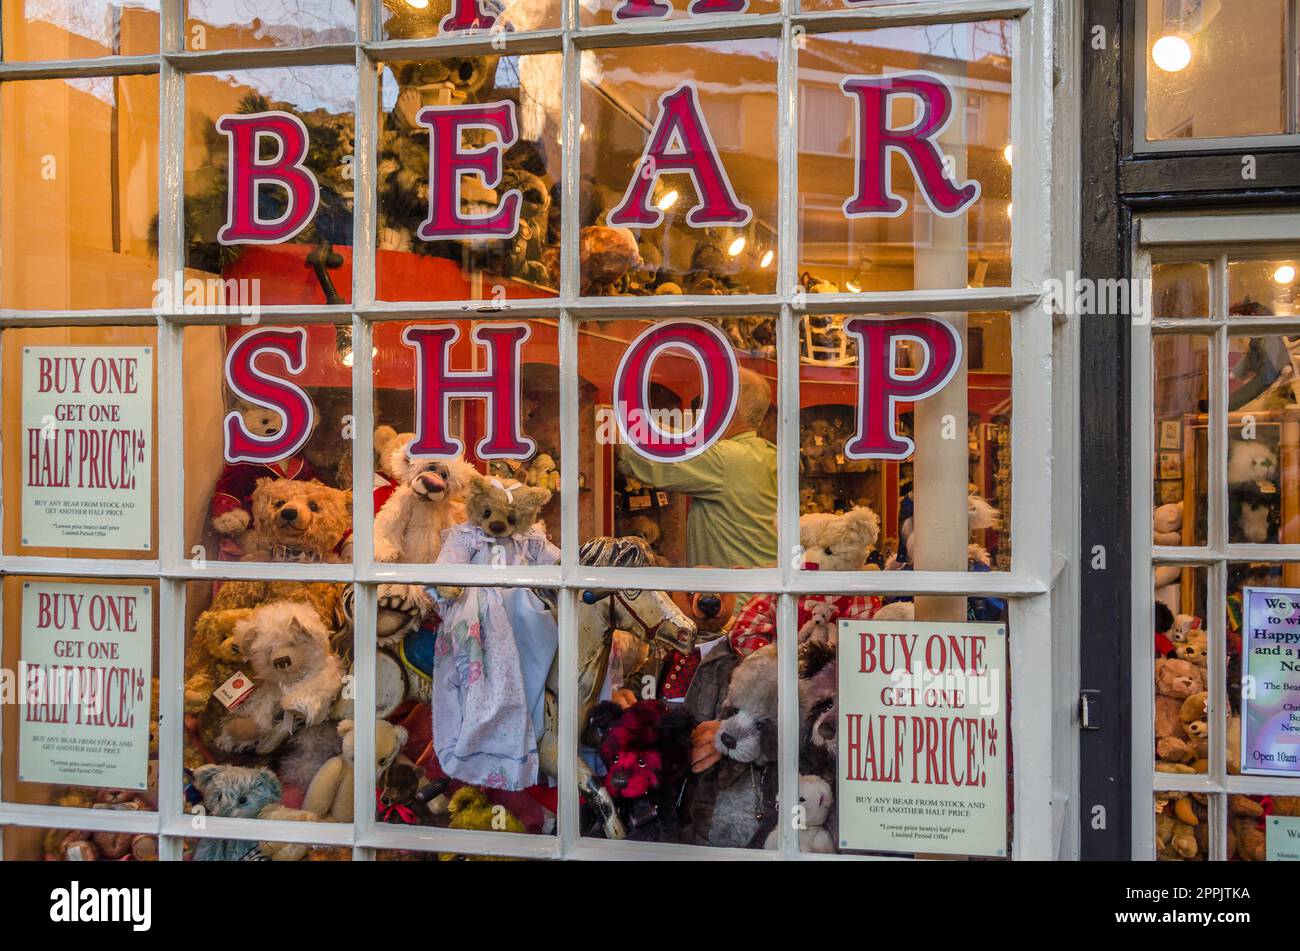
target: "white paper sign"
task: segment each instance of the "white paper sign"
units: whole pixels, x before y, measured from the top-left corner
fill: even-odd
[[[840,849],[960,855],[1005,856],[1007,847],[1006,625],[998,623],[840,621],[838,629],[838,671],[839,709],[837,806]]]
[[[1267,862],[1286,861],[1300,861],[1300,817],[1269,816],[1266,821],[1266,858]]]
[[[150,549],[152,517],[153,347],[23,347],[21,461],[21,532],[23,545],[101,549]]]
[[[147,790],[149,762],[153,609],[151,589],[137,584],[100,585],[25,582],[23,587],[19,714],[19,781]]]

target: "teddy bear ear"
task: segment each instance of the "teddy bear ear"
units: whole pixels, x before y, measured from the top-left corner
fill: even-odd
[[[202,794],[206,795],[214,779],[221,772],[222,766],[215,764],[203,764],[193,771],[193,783],[196,789]]]
[[[539,486],[527,487],[521,490],[515,490],[516,498],[522,494],[525,505],[535,506],[539,510],[543,507],[550,501],[552,494],[550,490]]]
[[[405,746],[409,738],[409,732],[403,727],[398,725],[393,728],[396,749],[399,751]]]
[[[350,719],[344,719],[339,722],[337,726],[337,731],[340,736],[344,737],[353,732],[354,725],[354,721]]]
[[[258,490],[264,489],[275,481],[275,480],[270,477],[261,477],[256,480],[255,485],[255,491]]]

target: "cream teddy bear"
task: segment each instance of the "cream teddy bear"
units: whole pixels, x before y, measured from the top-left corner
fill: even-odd
[[[342,739],[342,751],[322,765],[309,785],[302,804],[303,809],[315,814],[325,821],[351,823],[354,819],[354,791],[355,737],[353,720],[343,720],[338,725],[338,731]],[[376,776],[381,777],[398,758],[408,738],[407,730],[384,720],[377,720],[375,727]]]

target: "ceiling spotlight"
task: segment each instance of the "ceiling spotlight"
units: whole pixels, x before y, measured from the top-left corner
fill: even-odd
[[[1010,202],[1008,202],[1006,212],[1008,219],[1011,220],[1013,216],[1013,204]]]
[[[760,268],[767,268],[772,263],[774,256],[774,252],[770,249],[769,249],[763,253],[760,262]]]
[[[1297,272],[1295,266],[1291,264],[1283,264],[1277,268],[1273,275],[1274,282],[1280,285],[1286,286],[1291,284],[1295,281]]]
[[[1174,73],[1183,70],[1189,65],[1192,55],[1191,47],[1186,40],[1179,36],[1170,34],[1161,37],[1153,44],[1151,52],[1152,58],[1157,67],[1166,72]]]
[[[426,9],[429,4],[429,0],[405,0],[408,6],[415,9],[420,10]]]
[[[666,211],[672,207],[679,199],[679,192],[674,189],[666,192],[660,197],[656,203],[656,207],[661,211]]]
[[[732,241],[728,247],[727,252],[730,257],[737,257],[744,249],[746,245],[746,238],[743,236],[738,236]]]
[[[1009,142],[1005,147],[1003,152],[1004,158],[1008,165],[1012,165],[1013,147]]]

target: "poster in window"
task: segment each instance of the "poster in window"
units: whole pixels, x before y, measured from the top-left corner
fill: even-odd
[[[152,511],[153,355],[151,347],[31,347],[23,347],[22,367],[21,530],[23,545],[89,549],[148,550],[151,546]]]
[[[81,584],[26,582],[23,587],[19,714],[19,781],[142,790],[148,789],[151,702],[153,605],[151,588],[136,584]]]
[[[996,623],[840,621],[838,642],[839,716],[837,793],[840,849],[1001,857],[1008,848],[1007,818],[1006,626]]]
[[[1293,589],[1245,587],[1243,592],[1242,634],[1241,773],[1300,776],[1300,590]]]

